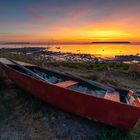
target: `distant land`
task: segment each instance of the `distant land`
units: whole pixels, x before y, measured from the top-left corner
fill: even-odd
[[[74,44],[131,44],[131,42],[127,41],[113,41],[109,42],[111,41],[105,42],[106,41],[102,42],[61,42],[57,41],[49,42],[27,42],[21,41],[23,42],[0,42],[0,45],[59,45],[63,44],[61,45],[65,44],[63,45]]]
[[[122,41],[124,42],[120,41],[114,41],[116,42],[113,41],[111,42],[91,42],[94,44],[130,44],[132,42],[124,41],[126,42]]]
[[[30,44],[30,42],[0,42],[1,45],[12,45],[25,44]]]
[[[91,44],[91,42],[63,42],[55,41],[51,41],[49,42],[0,42],[0,45],[60,45],[63,44],[61,45],[65,44],[63,45],[72,44]]]

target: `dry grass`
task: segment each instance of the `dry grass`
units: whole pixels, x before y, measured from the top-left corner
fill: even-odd
[[[131,64],[129,68],[129,72],[135,72],[139,74],[140,74],[140,65],[138,64]]]

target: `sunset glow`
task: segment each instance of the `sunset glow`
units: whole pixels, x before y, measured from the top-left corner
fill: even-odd
[[[106,0],[96,1],[98,0],[89,1],[77,0],[76,2],[73,0],[69,1],[65,0],[60,0],[60,3],[56,0],[52,1],[26,1],[28,0],[23,1],[19,1],[15,0],[11,1],[5,0],[7,1],[0,2],[0,41],[49,41],[54,40],[64,42],[71,41],[69,42],[74,42],[78,41],[82,42],[101,41],[121,41],[140,42],[140,27],[139,29],[140,21],[140,1],[136,0],[130,1],[131,0],[125,1],[118,0],[116,1]]]

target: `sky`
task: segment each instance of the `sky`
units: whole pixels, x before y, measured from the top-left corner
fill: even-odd
[[[49,41],[72,42],[80,42],[103,41],[123,41],[140,42],[140,0],[0,0],[0,41]]]

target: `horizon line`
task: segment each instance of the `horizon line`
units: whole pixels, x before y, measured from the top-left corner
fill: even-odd
[[[133,42],[129,41],[89,41],[91,42],[87,41],[83,42],[84,41],[58,41],[55,40],[51,41],[0,41],[0,44],[3,45],[9,45],[14,44],[12,45],[17,44],[26,44],[24,45],[28,44],[26,45],[31,44],[47,44],[45,45],[54,44],[101,44],[99,43],[104,44],[105,43],[110,44],[114,44],[112,43],[116,44],[118,43],[122,44],[120,43],[125,44],[126,43],[131,44],[136,43],[140,43],[140,41],[133,41],[135,42],[131,41]]]

